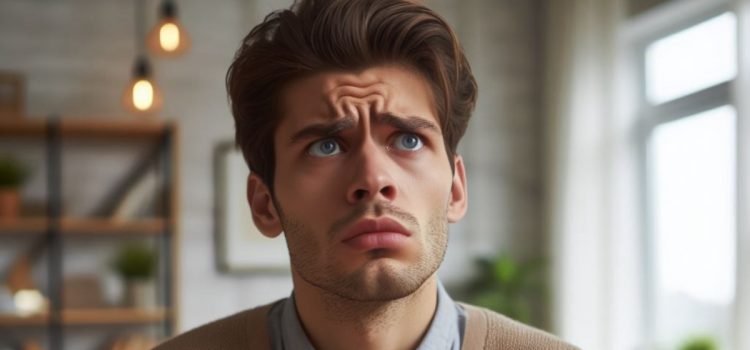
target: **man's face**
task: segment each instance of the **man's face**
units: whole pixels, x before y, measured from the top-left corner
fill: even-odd
[[[353,300],[390,300],[404,297],[416,291],[440,267],[447,245],[448,222],[456,221],[463,216],[466,207],[464,169],[460,157],[448,160],[431,90],[426,80],[411,70],[400,65],[374,66],[360,72],[333,72],[317,74],[291,83],[282,93],[282,118],[274,137],[276,163],[272,207],[263,199],[270,196],[257,177],[250,180],[248,193],[256,222],[265,234],[272,236],[282,229],[285,233],[293,270],[305,282],[341,297]],[[456,175],[452,174],[450,161],[455,163]],[[280,225],[266,225],[274,220]]]

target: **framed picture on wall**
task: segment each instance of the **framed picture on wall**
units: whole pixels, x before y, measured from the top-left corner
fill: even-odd
[[[275,272],[284,273],[290,271],[288,253],[283,234],[272,239],[261,234],[254,224],[246,197],[246,186],[249,170],[240,151],[236,149],[232,140],[218,144],[215,150],[215,210],[217,261],[220,270],[230,273],[257,272]]]
[[[0,71],[0,118],[18,118],[22,116],[24,112],[23,108],[24,92],[24,81],[23,76],[19,73],[4,71]]]

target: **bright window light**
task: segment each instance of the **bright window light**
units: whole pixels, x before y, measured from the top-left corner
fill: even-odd
[[[657,104],[669,101],[734,78],[737,73],[737,54],[736,17],[732,12],[728,12],[654,42],[645,51],[646,77],[646,96],[650,103]]]
[[[657,338],[665,346],[672,346],[691,334],[710,334],[725,345],[731,323],[731,310],[734,302],[736,243],[736,151],[736,110],[731,106],[724,106],[658,126],[654,131],[651,148],[653,164],[650,183],[653,183],[652,212],[654,228],[654,258]]]

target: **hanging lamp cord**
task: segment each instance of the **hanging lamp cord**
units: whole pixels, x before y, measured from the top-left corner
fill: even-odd
[[[134,76],[144,78],[151,75],[150,66],[146,54],[144,24],[144,0],[135,0],[134,12],[135,22],[135,44],[137,56],[136,57],[136,61],[133,72]]]
[[[145,54],[145,50],[144,23],[144,0],[136,0],[134,9],[135,11],[135,31],[136,49],[137,55],[141,56]]]

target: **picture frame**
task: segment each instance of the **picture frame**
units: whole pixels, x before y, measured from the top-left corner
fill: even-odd
[[[0,71],[0,119],[17,119],[23,116],[24,112],[23,102],[24,104],[25,83],[23,75],[19,73],[6,71]]]
[[[215,218],[217,258],[218,269],[227,273],[288,273],[290,269],[287,246],[283,234],[275,238],[269,238],[261,234],[253,222],[249,205],[246,196],[246,190],[247,178],[250,173],[240,150],[236,148],[233,141],[223,141],[216,146],[214,157],[215,179]]]

